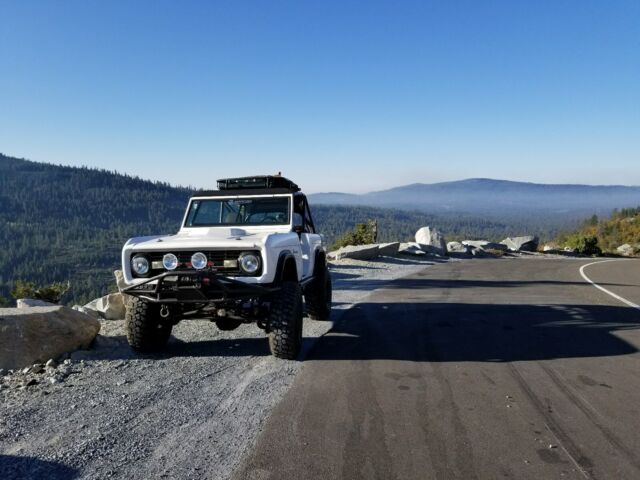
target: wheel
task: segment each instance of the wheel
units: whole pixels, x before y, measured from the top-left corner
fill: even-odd
[[[298,355],[300,351],[302,341],[303,311],[302,290],[300,286],[297,282],[289,281],[284,281],[280,290],[274,297],[272,301],[269,316],[269,346],[272,354],[276,357],[284,359],[295,359]]]
[[[332,288],[331,277],[328,268],[324,267],[322,273],[314,279],[305,292],[305,297],[306,309],[309,317],[315,320],[329,320],[331,315],[332,295]]]
[[[129,345],[135,350],[143,352],[151,352],[160,350],[166,345],[170,337],[172,325],[169,321],[163,321],[160,316],[160,306],[133,296],[127,304],[125,320],[126,334]]]
[[[215,322],[219,330],[224,331],[229,331],[237,329],[242,323],[241,321],[232,319],[223,318],[221,319],[217,319]]]

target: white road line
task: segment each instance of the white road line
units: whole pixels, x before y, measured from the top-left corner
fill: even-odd
[[[618,295],[599,285],[593,281],[584,273],[584,269],[589,266],[597,264],[615,261],[622,261],[617,259],[613,259],[609,260],[606,260],[588,263],[580,267],[579,271],[581,276],[588,282],[598,289],[604,292],[614,298],[633,308],[640,310],[640,305],[634,303]]]

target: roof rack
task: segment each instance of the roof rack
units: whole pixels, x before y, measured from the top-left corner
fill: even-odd
[[[279,175],[271,175],[269,176],[257,176],[221,179],[217,180],[217,185],[219,190],[274,189],[285,189],[292,192],[297,192],[301,189],[292,181]]]

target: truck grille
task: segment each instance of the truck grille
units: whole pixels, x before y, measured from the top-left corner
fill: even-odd
[[[152,252],[147,254],[147,258],[152,266],[154,262],[162,262],[163,256],[167,253],[173,253],[178,258],[179,264],[178,269],[191,268],[191,258],[194,253],[200,252],[206,255],[209,263],[209,268],[215,269],[228,276],[260,276],[262,273],[262,260],[260,267],[256,273],[252,274],[248,274],[242,271],[238,265],[231,267],[224,267],[224,260],[237,260],[241,253],[252,253],[261,258],[260,251],[250,250],[216,250],[214,251],[202,250],[192,251]],[[162,267],[160,268],[151,268],[150,277],[167,271]]]

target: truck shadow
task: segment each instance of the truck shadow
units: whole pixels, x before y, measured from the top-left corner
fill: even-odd
[[[637,353],[638,349],[613,333],[640,328],[637,310],[625,307],[597,305],[506,305],[463,303],[403,303],[363,303],[346,312],[329,333],[322,337],[311,350],[307,360],[374,360],[379,359],[424,362],[507,362],[564,358],[614,356]]]
[[[38,459],[33,457],[6,455],[0,454],[0,478],[7,480],[13,479],[30,480],[38,480],[42,479],[53,480],[70,480],[79,477],[79,471],[74,468],[66,466],[62,464]]]

